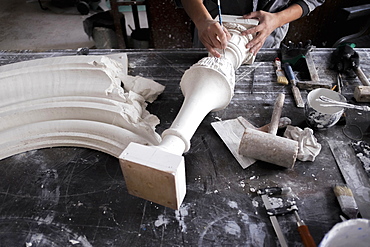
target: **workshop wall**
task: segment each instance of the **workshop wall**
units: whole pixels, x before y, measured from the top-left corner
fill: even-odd
[[[147,2],[147,9],[148,19],[149,25],[151,29],[151,46],[157,49],[187,48],[191,48],[192,46],[191,23],[190,19],[186,13],[183,8],[178,8],[173,0],[151,0]]]
[[[310,15],[300,19],[291,23],[289,31],[284,42],[291,41],[295,43],[301,41],[312,40],[314,45],[318,47],[332,47],[335,42],[340,38],[357,32],[361,29],[369,17],[361,18],[349,21],[346,21],[343,15],[342,8],[350,7],[365,4],[369,4],[369,0],[350,0],[352,1],[344,0],[327,0],[323,5],[315,9]]]

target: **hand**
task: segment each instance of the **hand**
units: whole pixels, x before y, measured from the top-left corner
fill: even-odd
[[[277,27],[281,26],[280,21],[277,14],[275,13],[271,13],[263,11],[255,11],[257,12],[252,12],[249,14],[243,16],[244,19],[255,19],[259,20],[259,24],[256,26],[247,30],[242,32],[242,35],[255,34],[256,34],[252,41],[249,42],[246,46],[247,50],[249,48],[251,53],[256,54],[262,47],[264,43],[267,38]]]
[[[221,55],[215,48],[221,49],[225,49],[228,41],[231,37],[230,33],[226,30],[228,29],[222,27],[217,21],[211,20],[207,20],[197,27],[198,29],[199,39],[211,54],[216,57],[221,57]]]

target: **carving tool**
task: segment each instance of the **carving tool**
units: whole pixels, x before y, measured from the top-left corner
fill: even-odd
[[[294,213],[295,217],[297,221],[298,231],[300,234],[303,243],[305,247],[317,247],[309,231],[308,227],[300,217],[298,213],[298,209],[296,205],[295,201],[286,201],[285,204],[281,198],[275,198],[281,200],[273,200],[273,203],[271,203],[271,198],[269,199],[268,195],[283,195],[287,194],[292,191],[290,187],[282,187],[284,188],[276,187],[272,187],[270,188],[259,189],[255,192],[260,195],[263,201],[268,214],[272,222],[277,235],[279,239],[283,237],[279,224],[275,229],[276,223],[274,224],[275,220],[277,223],[276,215],[282,215],[290,213]],[[280,243],[284,247],[284,240],[286,245],[286,242],[284,237]]]
[[[223,28],[222,20],[221,11],[221,7],[220,0],[217,1],[218,7],[219,22],[219,23],[222,28]],[[223,53],[224,56],[225,54],[225,49],[222,49]]]
[[[277,220],[277,217],[274,215],[269,215],[272,225],[278,238],[281,247],[286,247],[288,246],[284,235]],[[262,200],[267,211],[272,210],[273,208],[269,200],[269,198],[267,194],[262,194],[264,195],[261,195]]]
[[[329,80],[320,81],[317,70],[311,53],[316,47],[312,45],[310,40],[307,40],[304,44],[300,41],[297,45],[290,41],[289,40],[288,45],[281,43],[281,50],[282,58],[281,56],[282,63],[289,63],[292,67],[294,69],[298,71],[303,72],[302,75],[304,75],[308,72],[310,79],[306,80],[305,79],[297,81],[297,87],[301,89],[312,90],[316,88],[330,88],[333,82]]]
[[[370,181],[361,164],[357,159],[353,151],[350,146],[343,143],[343,141],[327,139],[327,143],[328,143],[335,160],[342,174],[346,184],[352,191],[355,200],[359,210],[359,212],[363,218],[370,219],[369,194],[370,196]]]
[[[357,218],[359,212],[358,207],[355,200],[354,199],[352,191],[344,184],[336,184],[333,188],[333,190],[335,194],[340,205],[342,211],[348,218],[352,219]]]
[[[284,72],[281,67],[281,62],[279,58],[275,58],[275,66],[277,67],[276,71],[277,79],[277,83],[285,85],[288,85],[289,83],[289,82],[284,73]]]
[[[284,63],[283,67],[286,75],[291,84],[292,90],[293,95],[295,100],[296,106],[299,108],[304,108],[304,103],[299,89],[296,82],[295,76],[291,67],[289,63]]]
[[[255,78],[255,74],[256,68],[254,71],[253,69],[252,75],[251,90],[251,92],[249,93],[253,94],[254,92],[254,88]]]
[[[297,221],[298,231],[299,232],[303,243],[305,247],[316,247],[316,244],[313,239],[309,231],[309,228],[299,216],[298,211],[298,209],[293,211]]]
[[[322,95],[315,101],[319,101],[324,103],[319,105],[323,107],[341,107],[345,108],[354,109],[365,111],[370,111],[370,107],[368,106],[363,106],[355,105],[347,103],[334,100]]]

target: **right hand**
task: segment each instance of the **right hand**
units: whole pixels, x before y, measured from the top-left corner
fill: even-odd
[[[221,49],[225,49],[228,41],[231,37],[230,33],[216,21],[212,20],[207,20],[197,27],[198,28],[198,32],[199,38],[202,43],[212,55],[219,58],[222,55],[214,48]]]

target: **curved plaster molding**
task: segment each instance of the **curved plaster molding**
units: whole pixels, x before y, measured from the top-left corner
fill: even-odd
[[[127,76],[127,57],[124,53],[106,56],[73,56],[39,59],[7,65],[0,67],[0,85],[2,89],[0,93],[0,159],[22,152],[40,148],[60,146],[75,146],[95,149],[118,157],[129,143],[133,141],[146,145],[156,145],[161,141],[161,137],[155,132],[155,126],[159,123],[159,119],[146,110],[146,101],[152,102],[165,88],[154,81],[139,77]],[[120,87],[123,81],[124,88]]]
[[[49,147],[58,147],[62,146],[75,147],[84,147],[104,152],[113,156],[118,157],[130,142],[136,142],[145,145],[152,145],[146,138],[130,131],[114,125],[94,121],[78,120],[56,120],[52,121],[43,121],[19,126],[0,133],[1,140],[7,140],[0,143],[1,157],[8,157],[12,155],[31,150]]]

